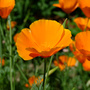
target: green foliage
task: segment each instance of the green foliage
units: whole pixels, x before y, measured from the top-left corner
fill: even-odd
[[[58,0],[57,1],[53,0],[16,0],[16,4],[15,7],[11,13],[11,15],[12,21],[16,21],[17,23],[17,24],[12,30],[12,36],[14,37],[15,34],[20,32],[23,28],[28,28],[30,24],[36,20],[41,19],[53,19],[58,21],[59,22],[63,23],[64,27],[71,30],[72,36],[73,40],[74,39],[77,33],[81,32],[81,31],[73,21],[73,19],[80,16],[84,16],[82,12],[78,9],[69,15],[68,15],[59,8],[53,6],[54,3],[58,3]],[[10,46],[9,35],[9,31],[6,26],[7,20],[1,19],[0,17],[0,22],[3,30],[2,41],[3,41],[2,45],[2,49],[3,57],[5,60],[5,65],[1,68],[0,73],[0,90],[10,90],[10,78],[9,57],[14,57],[13,58],[13,66],[12,70],[13,76],[13,84],[14,90],[43,90],[43,81],[41,84],[37,85],[36,86],[35,82],[31,88],[27,88],[26,89],[25,84],[28,83],[26,79],[25,81],[25,77],[27,79],[33,76],[34,75],[37,77],[43,75],[43,69],[44,67],[43,58],[39,57],[34,58],[33,60],[25,61],[19,57],[17,51],[14,40],[13,40],[12,44],[13,48],[13,55],[11,56],[9,54],[9,49],[10,51],[9,44]],[[72,68],[68,68],[68,66],[65,70],[61,71],[58,68],[54,73],[49,76],[47,81],[46,90],[90,90],[90,80],[89,75],[90,77],[90,72],[88,72],[84,71],[80,63],[78,61],[78,66]],[[68,52],[63,52],[63,50],[59,51],[54,57],[53,61],[59,57],[60,55],[64,55],[73,56],[72,52],[70,52],[69,48],[65,48],[69,50]],[[47,70],[49,63],[49,59],[48,57],[46,70]],[[50,69],[52,69],[55,67],[53,63],[52,64]],[[24,75],[24,77],[20,71],[21,70],[22,71]],[[19,68],[17,66],[18,63]],[[67,21],[66,19],[67,17]],[[20,68],[20,70],[18,69]],[[43,76],[42,77],[43,79]]]

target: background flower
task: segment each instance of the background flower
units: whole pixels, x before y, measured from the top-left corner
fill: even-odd
[[[75,38],[75,45],[78,50],[89,60],[90,60],[90,41],[89,43],[90,39],[90,31],[84,31],[86,32],[81,32],[76,35]]]
[[[15,21],[11,21],[11,27],[12,29],[16,26],[17,22]],[[10,29],[9,24],[8,22],[7,24],[7,29],[9,30]]]
[[[34,84],[38,84],[37,85],[43,82],[43,79],[39,77],[35,77],[34,75],[28,79],[30,86],[27,84],[25,84],[25,87],[30,87]]]
[[[84,31],[86,28],[86,30],[90,30],[90,19],[89,18],[85,18],[79,17],[77,18],[75,18],[74,21],[81,30]]]
[[[15,5],[15,0],[0,0],[0,16],[3,18],[7,18],[10,13],[14,7]]]
[[[90,61],[86,59],[84,63],[83,62],[83,67],[85,71],[90,71]]]
[[[54,60],[54,61],[55,66],[58,66],[59,67],[61,71],[65,69],[65,67],[71,67],[75,66],[76,62],[76,59],[74,57],[70,57],[63,55],[61,56],[59,56],[59,60]]]
[[[59,0],[59,4],[54,4],[52,5],[60,8],[65,12],[68,13],[68,14],[72,12],[78,7],[78,3],[77,0],[72,0],[74,1],[70,0]]]
[[[75,46],[75,41],[71,41],[73,42],[69,45],[70,50],[71,50],[75,57],[76,59],[77,57],[77,59],[80,63],[84,63],[86,59],[86,58]]]
[[[18,33],[16,34],[15,34],[13,38],[15,43],[16,43],[17,39],[17,38],[19,35],[19,33]]]
[[[2,66],[6,65],[5,64],[5,60],[3,58],[2,60]],[[0,59],[0,65],[1,63],[1,57]]]
[[[87,17],[90,17],[90,0],[78,0],[79,6],[83,12]]]

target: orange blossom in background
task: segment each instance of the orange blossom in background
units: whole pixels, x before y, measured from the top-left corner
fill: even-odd
[[[5,64],[5,60],[3,58],[2,60],[2,66],[6,65]],[[1,62],[1,57],[0,59],[0,64]]]
[[[55,6],[62,9],[62,10],[68,14],[72,12],[78,7],[78,3],[77,0],[59,0],[59,4],[53,4],[53,6]]]
[[[3,18],[7,18],[10,13],[14,7],[15,5],[15,0],[0,0],[0,16]]]
[[[90,60],[90,31],[86,31],[78,33],[75,37],[75,45],[78,50],[89,60]]]
[[[87,17],[90,17],[90,0],[78,0],[79,6],[83,12]]]
[[[66,66],[71,67],[75,66],[76,62],[76,59],[73,57],[69,57],[65,55],[61,55],[63,56],[59,56],[59,60],[54,60],[54,61],[55,66],[58,66],[59,67],[61,71],[65,69]]]
[[[69,45],[70,49],[77,59],[81,64],[82,62],[83,69],[86,71],[90,71],[90,61],[86,58],[87,57],[83,55],[75,46],[75,41],[74,41]]]
[[[81,30],[84,31],[86,28],[86,30],[90,30],[90,19],[89,18],[85,18],[79,17],[77,18],[75,18],[74,21]]]
[[[30,86],[31,87],[34,83],[38,85],[39,84],[44,81],[42,80],[44,79],[39,78],[41,77],[35,77],[34,75],[28,79]],[[27,84],[25,84],[25,87],[29,87],[29,85]]]
[[[17,22],[15,21],[11,21],[11,27],[12,29],[16,26]],[[8,22],[7,24],[7,29],[9,30],[10,29],[9,24]]]
[[[72,42],[69,46],[70,49],[75,56],[75,58],[77,58],[80,63],[84,63],[86,59],[86,58],[75,46],[75,41],[72,41]]]

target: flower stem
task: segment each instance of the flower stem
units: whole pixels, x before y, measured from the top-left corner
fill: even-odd
[[[2,40],[1,29],[1,22],[0,25],[0,56],[1,60],[0,69],[1,71],[2,65]]]
[[[46,59],[48,58],[45,58],[44,61],[44,70],[43,81],[43,90],[45,90],[45,79],[46,67]]]
[[[30,85],[27,78],[26,77],[22,71],[20,67],[16,62],[15,64],[15,60],[17,60],[18,56],[17,54],[14,58],[14,68],[16,66],[24,79],[28,84],[30,88]],[[14,85],[15,87],[15,82]],[[15,88],[13,89],[15,90]]]
[[[10,78],[11,90],[13,90],[13,86],[12,77],[12,36],[11,23],[11,19],[9,14],[8,19],[8,21],[10,29],[10,49],[9,47],[10,51],[9,49],[10,53],[9,51],[10,55]]]
[[[18,64],[16,64],[16,66],[20,72],[22,76],[25,80],[27,83],[28,81],[28,80],[20,68]]]
[[[52,55],[50,59],[50,60],[47,72],[44,84],[44,90],[45,90],[45,88],[47,80],[49,73],[50,68],[54,55]]]

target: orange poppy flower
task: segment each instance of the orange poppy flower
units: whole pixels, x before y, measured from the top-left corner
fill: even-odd
[[[10,13],[14,7],[15,5],[15,0],[0,0],[0,16],[3,18],[7,18]]]
[[[76,41],[72,41],[69,46],[69,47],[72,52],[76,51],[75,42]]]
[[[59,4],[54,4],[52,5],[60,8],[62,9],[62,10],[68,14],[74,11],[78,6],[77,0],[59,0]]]
[[[75,56],[75,58],[77,58],[80,63],[84,63],[86,59],[86,58],[75,46],[75,41],[72,41],[72,42],[69,46],[70,49]]]
[[[83,12],[87,17],[90,17],[90,0],[78,0],[79,6]]]
[[[35,57],[40,56],[45,58],[46,57],[52,56],[52,55],[56,53],[63,48],[67,46],[69,46],[69,44],[70,44],[72,40],[71,39],[71,33],[68,29],[64,29],[62,25],[59,23],[53,20],[46,20],[42,19],[37,21],[36,21],[30,25],[30,29],[26,28],[21,31],[17,39],[16,46],[17,46],[17,50],[19,54],[19,56],[20,56],[25,60],[29,60],[34,58]]]
[[[16,43],[17,39],[17,38],[19,35],[19,33],[18,33],[16,34],[15,34],[13,38],[15,43]]]
[[[90,61],[86,59],[84,63],[83,62],[83,67],[85,71],[90,71]]]
[[[5,64],[5,60],[3,58],[2,60],[2,66],[6,65]],[[0,64],[1,62],[1,57],[0,59]]]
[[[61,62],[59,60],[59,62],[56,60],[54,60],[54,65],[59,67],[61,71],[65,69],[65,65]]]
[[[11,21],[11,27],[12,29],[16,26],[17,22],[15,21]],[[7,28],[9,31],[10,28],[8,22],[7,24]]]
[[[76,65],[76,59],[73,57],[68,57],[67,64],[68,67],[72,67]]]
[[[75,40],[75,44],[77,49],[89,60],[90,60],[90,31],[83,31],[85,32],[81,32],[76,35]]]
[[[34,83],[38,85],[39,84],[44,81],[42,80],[44,79],[42,79],[39,77],[32,76],[32,78],[31,76],[28,80],[30,85],[30,88]],[[25,87],[29,87],[29,85],[27,84],[25,84]]]
[[[90,30],[90,19],[86,18],[79,17],[75,19],[74,20],[75,23],[77,24],[78,27],[83,31],[85,30],[85,28],[86,28],[86,30]],[[86,27],[87,27],[87,28]]]
[[[58,66],[59,67],[61,71],[65,69],[66,66],[70,67],[75,66],[76,62],[75,58],[73,57],[68,57],[64,55],[62,55],[61,57],[60,55],[58,62],[56,59],[54,62],[55,66]]]

